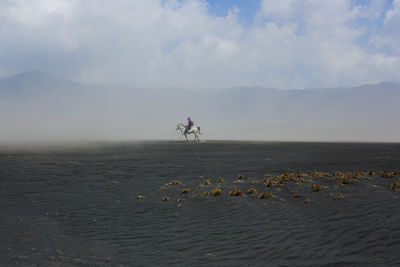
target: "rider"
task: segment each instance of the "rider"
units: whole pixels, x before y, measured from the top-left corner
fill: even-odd
[[[188,123],[187,127],[187,131],[191,130],[191,128],[194,124],[194,123],[190,118],[189,116],[187,119]]]

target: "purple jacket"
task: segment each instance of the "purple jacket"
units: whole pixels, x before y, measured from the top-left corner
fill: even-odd
[[[195,124],[194,123],[190,118],[187,118],[188,122],[188,126],[191,127]]]

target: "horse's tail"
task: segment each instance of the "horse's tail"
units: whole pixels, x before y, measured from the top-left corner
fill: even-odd
[[[200,135],[202,134],[200,131],[200,127],[199,126],[197,127]]]

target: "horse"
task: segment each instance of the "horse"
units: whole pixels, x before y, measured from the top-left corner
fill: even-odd
[[[196,127],[192,126],[190,130],[187,129],[187,125],[186,127],[183,123],[178,123],[177,126],[176,130],[180,130],[182,135],[184,135],[187,141],[188,141],[187,133],[188,134],[194,134],[195,138],[194,141],[200,141],[199,136],[197,136],[201,134],[200,129],[200,127]]]

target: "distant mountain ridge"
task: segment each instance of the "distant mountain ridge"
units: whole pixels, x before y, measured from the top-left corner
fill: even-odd
[[[377,141],[400,142],[400,127],[398,122],[400,94],[400,84],[385,82],[374,85],[364,85],[350,88],[300,89],[281,90],[269,88],[251,87],[242,87],[213,90],[153,89],[136,89],[132,87],[120,85],[99,85],[87,84],[56,78],[43,72],[34,71],[0,79],[0,123],[5,131],[0,132],[0,142],[5,140],[38,139],[90,139],[174,139],[178,137],[174,131],[174,125],[190,116],[203,128],[207,139],[291,140],[296,141]]]

